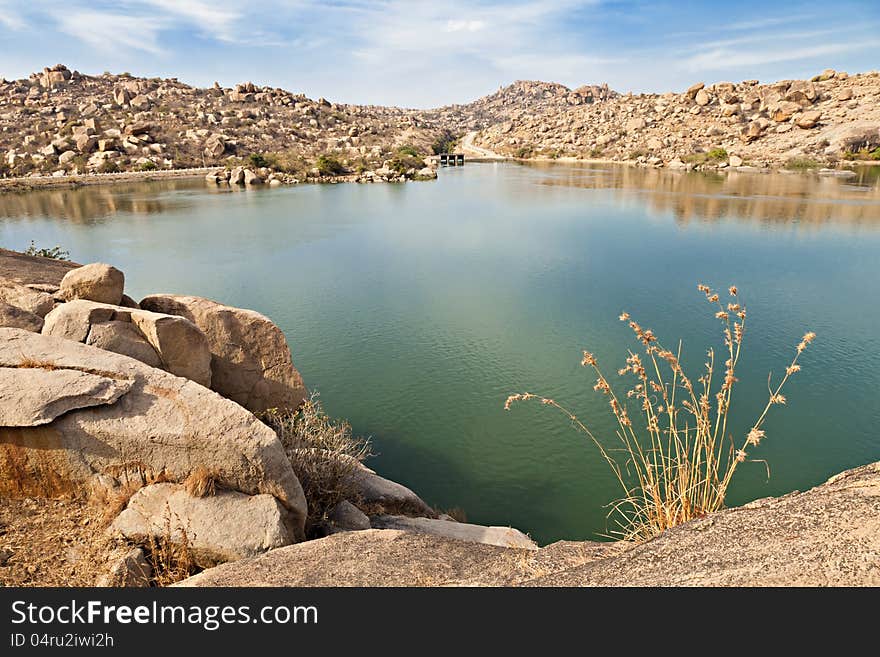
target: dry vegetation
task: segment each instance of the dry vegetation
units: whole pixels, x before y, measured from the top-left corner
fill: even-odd
[[[816,336],[808,332],[797,345],[795,355],[778,384],[772,385],[768,376],[768,400],[763,410],[743,438],[737,441],[728,431],[728,423],[745,329],[746,310],[739,300],[736,287],[729,287],[729,300],[725,305],[718,293],[700,284],[699,289],[717,309],[715,316],[722,322],[725,348],[723,376],[715,382],[716,358],[713,348],[708,350],[703,373],[694,384],[681,365],[681,346],[674,352],[664,347],[650,329],[645,329],[624,312],[619,320],[627,322],[647,355],[646,360],[632,350],[617,375],[630,377],[632,382],[624,397],[618,397],[592,353],[584,351],[581,364],[594,370],[597,380],[594,388],[607,398],[617,424],[616,435],[620,443],[617,447],[598,437],[572,412],[553,399],[529,393],[512,394],[505,403],[506,410],[516,401],[537,399],[563,413],[575,427],[593,442],[612,470],[623,491],[622,497],[612,505],[611,514],[619,527],[611,533],[626,540],[642,540],[654,537],[667,529],[723,508],[728,490],[738,466],[749,459],[749,451],[766,437],[763,424],[771,407],[786,403],[782,390],[790,376],[800,370],[799,357]],[[629,400],[639,408],[634,414],[629,413]],[[623,462],[614,456],[623,453]]]
[[[354,476],[370,453],[369,441],[353,435],[349,422],[328,417],[321,406],[318,394],[314,393],[296,412],[282,412],[271,410],[264,415],[263,420],[276,431],[303,489],[308,505],[308,515],[306,521],[306,536],[314,536],[319,533],[330,511],[342,500],[357,501],[357,489],[355,485]]]

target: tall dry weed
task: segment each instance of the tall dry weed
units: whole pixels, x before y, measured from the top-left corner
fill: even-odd
[[[811,331],[804,335],[783,375],[774,386],[768,376],[768,399],[762,411],[746,433],[737,440],[727,431],[746,323],[746,310],[734,285],[728,289],[729,298],[725,304],[718,293],[703,285],[697,286],[709,302],[718,308],[714,315],[721,322],[724,341],[723,369],[718,377],[715,351],[709,348],[702,375],[694,383],[681,366],[681,342],[675,352],[664,347],[652,331],[644,328],[624,312],[618,319],[627,323],[646,353],[644,357],[632,350],[617,375],[630,378],[624,397],[618,396],[592,353],[584,350],[581,365],[592,369],[597,377],[594,389],[606,397],[617,425],[615,432],[620,445],[613,446],[596,436],[580,418],[553,399],[530,393],[511,394],[505,402],[506,411],[517,401],[536,400],[561,412],[593,442],[610,467],[624,493],[611,507],[618,528],[610,533],[626,540],[646,540],[669,528],[723,508],[733,476],[740,464],[750,460],[750,452],[767,437],[763,425],[771,408],[787,403],[782,391],[791,376],[800,371],[799,357],[816,336]]]

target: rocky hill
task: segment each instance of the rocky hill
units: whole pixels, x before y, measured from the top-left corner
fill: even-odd
[[[447,106],[434,110],[423,111],[418,114],[428,118],[433,125],[445,128],[457,133],[482,129],[508,120],[518,121],[534,116],[565,111],[570,108],[585,106],[618,96],[608,85],[586,85],[573,90],[561,84],[536,81],[517,81],[469,104]]]
[[[485,128],[496,123],[588,104],[615,95],[606,87],[583,87],[575,91],[558,84],[520,81],[472,103],[425,110],[334,103],[322,98],[315,100],[287,90],[244,83],[231,87],[195,88],[176,79],[140,78],[125,74],[86,75],[59,64],[20,80],[0,80],[0,176],[53,175],[94,172],[140,171],[247,164],[252,156],[259,156],[253,163],[295,175],[334,175],[368,170],[399,156],[403,146],[411,159],[430,155],[467,131]],[[419,167],[419,159],[404,162],[406,168]],[[313,171],[320,156],[324,165]]]
[[[506,155],[518,157],[565,157],[635,161],[644,165],[690,168],[697,166],[776,166],[788,163],[797,168],[832,165],[846,159],[880,159],[880,75],[876,72],[851,76],[846,73],[827,70],[811,80],[785,80],[764,85],[752,80],[736,83],[695,84],[683,93],[613,95],[601,103],[549,107],[537,114],[526,113],[483,130],[474,141],[475,145]]]

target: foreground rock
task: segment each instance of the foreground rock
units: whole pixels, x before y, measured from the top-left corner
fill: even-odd
[[[150,295],[139,303],[143,309],[165,314],[181,316],[194,323],[206,335],[211,355],[211,388],[256,413],[272,408],[291,409],[298,407],[307,394],[302,378],[294,367],[290,350],[283,333],[270,319],[255,311],[231,307],[201,297],[173,295]]]
[[[233,491],[221,491],[205,497],[192,497],[182,485],[163,483],[142,488],[131,497],[126,508],[112,523],[109,531],[136,543],[144,544],[151,537],[156,540],[166,538],[179,543],[185,539],[189,547],[198,558],[219,562],[230,561],[254,555],[295,542],[295,536],[288,526],[285,508],[272,496],[267,494],[249,495]]]
[[[278,549],[258,557],[214,568],[181,582],[182,586],[430,586],[442,585],[625,586],[880,586],[880,462],[848,471],[807,492],[756,501],[744,507],[723,511],[674,529],[653,540],[639,545],[616,543],[559,543],[537,550],[490,546],[431,535],[393,530],[373,530],[338,533],[327,538]]]
[[[72,376],[68,372],[100,372],[102,377],[124,382],[130,388],[113,403],[73,410],[41,426],[25,426],[21,420],[0,429],[0,496],[36,495],[47,496],[82,492],[95,474],[149,479],[160,476],[169,481],[182,481],[200,467],[216,473],[219,485],[251,495],[272,494],[288,511],[289,525],[298,535],[302,533],[307,508],[302,489],[275,433],[242,407],[197,384],[129,358],[69,340],[4,327],[0,331],[0,368],[19,368],[24,364],[41,364],[50,382],[24,391],[33,414],[52,415],[51,406],[67,395],[52,378]],[[57,394],[47,394],[46,390],[57,390]]]
[[[560,543],[540,550],[507,548],[461,541],[438,536],[391,530],[372,530],[336,533],[326,538],[277,549],[260,556],[212,568],[181,582],[176,586],[402,586],[509,586],[550,571],[581,564],[619,550],[608,544]]]
[[[544,586],[605,586],[623,584],[633,586],[880,586],[880,462],[840,474],[822,485],[806,492],[759,500],[744,507],[727,510],[674,529],[613,559],[586,565],[536,579],[530,584]]]
[[[371,527],[379,529],[393,529],[434,535],[469,542],[503,547],[535,550],[539,547],[527,536],[518,530],[510,527],[489,527],[446,520],[425,518],[415,518],[404,516],[381,515],[371,518]]]

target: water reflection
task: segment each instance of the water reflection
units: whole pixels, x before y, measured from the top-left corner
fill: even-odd
[[[880,167],[862,167],[856,170],[856,177],[846,178],[805,173],[773,173],[741,172],[719,173],[695,172],[689,173],[621,166],[560,165],[555,163],[534,163],[527,167],[542,172],[544,184],[620,191],[616,196],[619,202],[634,198],[634,192],[638,194],[637,201],[658,212],[672,212],[679,224],[725,220],[745,220],[757,223],[788,224],[798,223],[806,226],[847,225],[877,229],[880,225]]]
[[[204,182],[190,179],[124,184],[100,185],[0,194],[0,218],[28,218],[42,217],[68,220],[75,223],[92,224],[110,216],[122,213],[145,214],[155,214],[191,207],[196,201],[186,195],[174,195],[177,191],[206,189]]]

